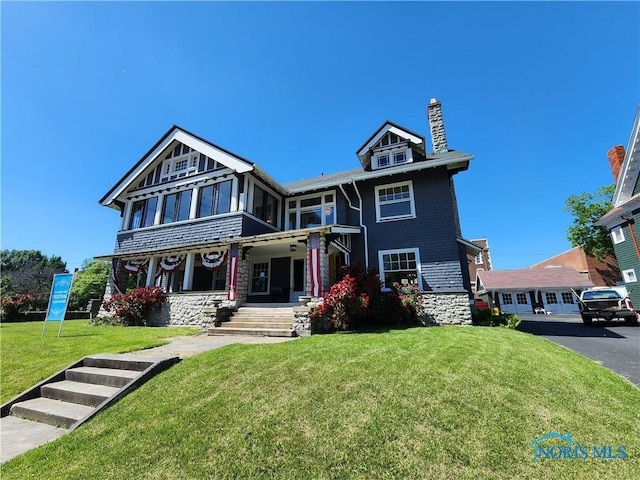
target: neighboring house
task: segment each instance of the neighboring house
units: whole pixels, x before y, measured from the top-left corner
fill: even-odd
[[[595,224],[605,226],[610,231],[615,253],[624,283],[636,308],[640,305],[640,285],[637,280],[640,275],[640,249],[638,241],[640,234],[640,227],[637,223],[640,218],[640,108],[639,104],[626,152],[622,146],[613,147],[608,153],[609,159],[616,182],[616,188],[612,201],[612,209]]]
[[[469,255],[468,257],[470,278],[472,283],[472,294],[476,297],[477,272],[481,271],[492,270],[491,263],[490,251],[488,243],[488,239],[485,238],[481,239],[474,239],[470,241],[482,249],[475,255]]]
[[[530,268],[542,268],[558,266],[572,267],[597,286],[615,286],[622,280],[616,259],[610,256],[601,261],[593,257],[587,256],[582,247],[575,247],[567,251],[531,266]]]
[[[579,294],[581,290],[594,286],[593,282],[587,279],[573,268],[569,267],[547,267],[536,269],[529,268],[525,269],[482,271],[478,272],[477,288],[477,294],[485,301],[500,308],[503,313],[535,313],[537,309],[543,309],[547,312],[556,313],[579,313],[579,306],[574,292]]]
[[[282,185],[256,164],[175,125],[101,198],[100,204],[120,212],[121,221],[113,254],[102,258],[111,258],[115,280],[107,287],[107,296],[117,289],[124,289],[129,275],[135,274],[140,285],[160,285],[168,292],[171,323],[197,323],[203,307],[218,303],[235,308],[247,302],[296,302],[302,296],[321,297],[335,281],[339,267],[357,262],[377,269],[386,287],[395,282],[417,285],[426,298],[428,316],[435,322],[448,322],[451,315],[463,323],[470,323],[470,280],[466,255],[475,255],[480,248],[462,238],[452,176],[467,169],[473,156],[447,148],[440,103],[432,99],[427,110],[435,151],[427,152],[424,137],[388,121],[375,131],[358,150],[359,168]]]

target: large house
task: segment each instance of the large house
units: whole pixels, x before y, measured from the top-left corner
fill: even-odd
[[[416,285],[423,292],[430,321],[470,323],[470,281],[466,255],[476,255],[481,249],[462,237],[452,176],[467,169],[473,156],[448,148],[440,103],[433,98],[427,108],[434,151],[429,152],[424,137],[387,120],[357,149],[359,168],[282,185],[256,164],[179,127],[171,127],[100,200],[100,204],[118,211],[121,221],[113,253],[102,258],[112,258],[113,275],[105,295],[124,289],[133,274],[139,285],[160,285],[169,293],[166,320],[175,324],[198,323],[204,306],[220,304],[236,309],[246,303],[294,303],[302,296],[321,297],[335,281],[339,267],[357,262],[378,270],[385,287],[397,282]]]
[[[609,159],[616,183],[616,188],[612,201],[612,209],[595,224],[605,226],[610,231],[615,253],[624,283],[636,308],[640,305],[640,285],[637,280],[640,275],[640,249],[639,245],[640,229],[637,223],[640,217],[640,106],[639,104],[626,151],[623,146],[613,147],[608,153]]]

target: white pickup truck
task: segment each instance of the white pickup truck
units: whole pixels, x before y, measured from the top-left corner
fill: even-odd
[[[594,320],[601,319],[608,321],[617,318],[622,319],[628,324],[633,325],[638,324],[638,315],[635,311],[629,297],[625,287],[595,287],[582,291],[579,297],[579,307],[581,316],[585,325],[591,325]]]

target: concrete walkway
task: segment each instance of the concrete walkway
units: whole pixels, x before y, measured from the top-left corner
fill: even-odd
[[[54,440],[69,432],[68,430],[10,416],[0,418],[0,463],[3,463],[32,449]],[[170,338],[170,343],[163,346],[132,352],[127,355],[134,355],[154,357],[173,357],[177,356],[182,359],[211,350],[235,343],[254,344],[276,343],[293,340],[297,338],[246,336],[209,336],[205,334],[200,334],[193,336],[183,336]]]

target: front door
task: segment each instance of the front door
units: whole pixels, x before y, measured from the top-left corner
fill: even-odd
[[[291,261],[290,257],[280,257],[278,258],[272,258],[271,261],[270,301],[274,303],[286,303],[290,302],[290,294],[291,290],[290,279],[290,267]]]

